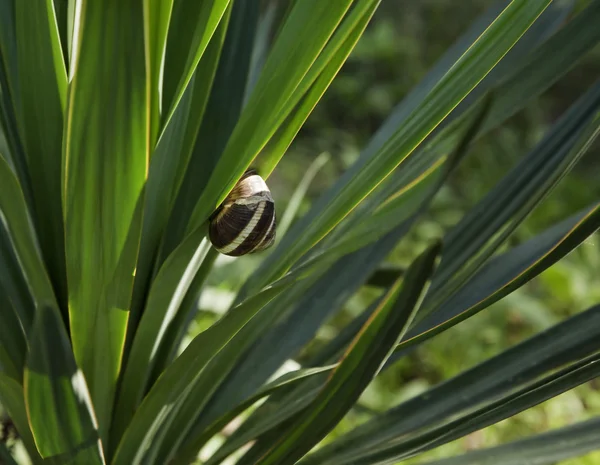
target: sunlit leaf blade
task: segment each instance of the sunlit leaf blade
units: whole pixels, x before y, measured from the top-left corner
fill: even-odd
[[[31,432],[26,410],[25,403],[24,392],[22,387],[18,382],[2,373],[0,373],[0,402],[12,420],[27,451],[34,464],[42,463],[42,459],[38,452]]]
[[[514,0],[444,76],[430,92],[419,107],[415,109],[376,155],[368,159],[362,158],[347,172],[342,176],[343,180],[338,189],[325,206],[321,206],[319,219],[309,223],[303,220],[299,229],[303,233],[298,236],[284,238],[279,246],[286,253],[281,253],[251,283],[257,290],[286,271],[299,258],[330,231],[397,167],[450,112],[491,70],[535,20],[550,2],[545,0],[527,2]]]
[[[204,113],[209,93],[213,80],[230,14],[226,13],[210,42],[194,76],[187,87],[182,98],[173,115],[164,129],[152,156],[146,188],[144,219],[138,263],[136,267],[136,278],[128,327],[127,353],[133,336],[137,328],[150,283],[157,266],[157,256],[162,236],[185,173]]]
[[[62,161],[62,137],[67,88],[67,76],[54,9],[53,0],[37,0],[33,2],[15,2],[15,15],[19,84],[23,122],[23,140],[33,192],[35,224],[39,230],[38,236],[44,257],[60,303],[66,303],[66,277],[64,253],[64,233],[62,220],[60,176]]]
[[[579,456],[600,448],[598,441],[600,433],[600,417],[576,424],[495,447],[472,451],[462,455],[432,462],[425,462],[425,465],[520,465],[526,463],[535,463],[535,465],[551,465],[573,457]]]
[[[211,244],[200,234],[190,237],[185,245],[193,250],[193,257],[191,261],[187,260],[188,252],[184,247],[185,254],[177,255],[172,255],[156,278],[150,291],[144,313],[134,338],[131,350],[124,369],[111,433],[118,442],[129,423],[147,390],[150,375],[152,371],[162,339],[168,330],[171,322],[175,317],[182,301],[198,269],[204,261]],[[171,271],[183,269],[182,275]]]
[[[161,428],[172,413],[178,401],[182,400],[189,392],[191,384],[207,365],[231,340],[240,329],[275,296],[286,289],[293,281],[282,280],[280,284],[266,289],[229,312],[216,324],[196,337],[178,358],[169,367],[156,382],[142,403],[135,411],[133,418],[121,439],[115,455],[111,463],[127,465],[146,463],[144,456]]]
[[[173,3],[172,17],[167,40],[167,46],[165,62],[165,72],[163,90],[163,103],[164,113],[163,124],[167,123],[182,97],[207,46],[219,24],[231,0],[210,0],[199,2],[192,0],[180,0]]]
[[[313,109],[325,92],[355,46],[378,6],[381,0],[359,0],[354,4],[353,8],[340,25],[296,90],[296,92],[281,111],[283,115],[289,115],[284,123],[276,122],[276,126],[281,126],[266,147],[263,155],[258,159],[256,164],[261,174],[265,178],[269,176],[284,154]]]
[[[25,397],[28,417],[37,448],[43,457],[72,453],[78,449],[96,444],[97,448],[96,452],[102,457],[97,426],[85,380],[82,373],[76,366],[68,336],[58,313],[47,306],[43,306],[38,309],[31,337],[30,347],[24,379]]]
[[[187,447],[191,450],[200,450],[205,443],[213,436],[223,429],[227,424],[233,420],[245,410],[250,407],[259,400],[276,392],[283,388],[288,388],[305,379],[314,376],[324,374],[334,369],[337,365],[328,366],[304,369],[291,372],[284,375],[267,384],[251,396],[230,410],[207,427],[201,435],[194,437]]]
[[[352,0],[340,0],[334,3],[325,3],[315,0],[307,0],[295,4],[271,51],[253,91],[201,197],[197,201],[188,230],[199,227],[222,201],[248,166],[267,142],[287,114],[281,112],[292,97],[300,98],[296,91],[352,3]],[[311,28],[304,27],[310,23]]]
[[[163,242],[159,263],[163,261],[183,239],[189,218],[216,164],[238,119],[242,106],[259,13],[259,0],[247,0],[242,2],[234,1],[218,66],[206,109],[206,114],[212,117],[203,119],[190,160],[183,175],[183,180],[173,207]]]
[[[166,48],[167,34],[173,6],[173,0],[144,0],[143,4],[144,14],[144,37],[146,64],[147,92],[149,109],[147,114],[150,121],[149,139],[148,146],[153,147],[156,141],[160,122],[162,91],[162,78],[164,71],[164,64]]]
[[[119,269],[122,254],[132,254],[124,248],[128,237],[139,235],[140,223],[133,220],[148,168],[149,150],[147,92],[144,52],[144,18],[142,2],[131,0],[112,0],[108,2],[88,2],[79,10],[78,29],[73,52],[65,137],[65,162],[63,172],[63,202],[69,298],[70,329],[75,356],[86,377],[96,411],[102,437],[106,440],[117,377],[120,366],[132,289],[111,286],[116,276],[133,276],[135,263],[130,263],[128,270]],[[132,244],[133,250],[137,254],[137,246]],[[131,231],[132,224],[139,231]]]
[[[153,369],[149,379],[149,383],[153,384],[160,375],[174,359],[178,356],[182,349],[182,342],[187,335],[189,328],[198,312],[198,300],[208,277],[219,254],[214,247],[210,247],[208,252],[190,284],[175,316],[170,322],[169,326],[164,334],[153,363]]]
[[[362,392],[381,368],[396,344],[403,336],[422,300],[439,254],[442,245],[438,243],[428,249],[411,265],[404,279],[394,284],[373,314],[352,343],[307,412],[295,420],[279,441],[272,446],[257,462],[262,465],[293,462],[299,459],[323,438],[340,420],[356,401]]]
[[[595,352],[600,331],[600,306],[596,306],[559,324],[440,384],[368,421],[305,459],[303,463],[342,463],[359,461],[362,456],[391,443],[398,438],[406,437],[425,427],[436,425],[452,417],[504,395],[562,366],[574,362]]]

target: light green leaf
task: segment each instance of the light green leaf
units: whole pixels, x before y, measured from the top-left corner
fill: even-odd
[[[147,390],[149,381],[160,345],[171,323],[175,317],[190,285],[199,268],[202,264],[211,246],[200,230],[199,234],[190,237],[182,249],[183,253],[178,255],[172,255],[165,263],[155,280],[147,299],[147,304],[134,339],[130,353],[123,374],[111,434],[116,441],[120,439]],[[187,248],[193,249],[193,257],[191,261],[187,259],[189,252]],[[182,269],[183,273],[179,274],[172,271]]]
[[[210,42],[194,76],[187,87],[179,104],[164,130],[152,156],[147,184],[143,226],[138,263],[136,269],[136,279],[128,328],[128,344],[130,344],[137,327],[153,274],[157,267],[157,257],[160,242],[170,214],[175,213],[173,205],[187,169],[188,164],[204,113],[223,43],[224,35],[227,29],[229,15],[227,11]],[[124,352],[128,353],[129,345]]]
[[[299,99],[303,95],[297,92],[298,87],[303,81],[350,6],[352,0],[340,0],[333,3],[326,3],[316,0],[307,0],[296,3],[274,45],[251,95],[201,197],[197,202],[188,227],[188,233],[199,227],[222,201],[286,116],[283,112],[291,98]],[[312,24],[309,29],[305,24]]]
[[[143,4],[144,20],[144,37],[146,64],[146,71],[150,125],[148,146],[154,147],[158,135],[161,113],[162,81],[166,48],[167,36],[173,5],[173,0],[144,0]]]
[[[102,438],[106,441],[115,389],[120,366],[132,290],[114,285],[116,277],[133,276],[135,263],[129,260],[131,253],[137,254],[136,240],[142,223],[133,218],[148,171],[149,145],[149,115],[147,105],[147,81],[144,56],[144,18],[142,2],[134,0],[111,0],[107,2],[83,2],[76,18],[79,27],[74,39],[65,140],[65,158],[63,170],[63,202],[69,298],[70,330],[76,359],[86,377],[96,411]],[[118,266],[124,263],[130,268],[125,271]],[[133,245],[126,242],[132,237]]]
[[[229,312],[216,324],[197,336],[184,351],[159,378],[138,408],[130,407],[134,412],[133,418],[122,437],[112,462],[113,465],[135,465],[146,462],[144,456],[179,402],[189,394],[192,384],[210,361],[229,344],[232,339],[248,321],[279,293],[284,291],[293,281],[284,279],[278,284],[266,289]]]

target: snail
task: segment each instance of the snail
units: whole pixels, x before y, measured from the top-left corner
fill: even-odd
[[[273,245],[275,237],[276,218],[273,198],[264,180],[252,169],[248,169],[223,202],[209,218],[209,238],[212,244],[218,252],[231,256],[239,256],[264,250]]]

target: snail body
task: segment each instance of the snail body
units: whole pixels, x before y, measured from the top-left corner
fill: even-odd
[[[272,196],[265,182],[253,169],[246,171],[234,188],[220,206],[209,218],[209,238],[212,244],[218,252],[231,256],[239,256],[264,250],[273,245],[275,239],[276,219],[274,203]]]

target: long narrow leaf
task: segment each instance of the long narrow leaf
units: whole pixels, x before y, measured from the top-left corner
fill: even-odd
[[[530,437],[517,441],[495,447],[469,452],[460,456],[425,463],[425,465],[520,465],[524,463],[539,465],[551,465],[570,458],[582,455],[600,448],[598,437],[600,433],[600,417],[578,423],[573,425]]]
[[[48,307],[44,306],[38,309],[32,333],[30,352],[28,356],[24,384],[26,404],[29,421],[38,450],[43,457],[72,453],[81,448],[95,448],[98,458],[97,462],[103,463],[102,453],[96,421],[86,383],[82,373],[76,365],[66,331],[59,314]]]
[[[62,137],[66,103],[67,85],[67,76],[54,9],[53,0],[37,0],[33,2],[16,2],[15,17],[17,40],[19,80],[23,120],[23,139],[33,193],[35,222],[38,229],[41,248],[61,307],[65,307],[67,296],[64,245],[64,232],[62,218],[60,177],[62,162]]]
[[[114,457],[111,463],[115,465],[129,465],[145,463],[144,455],[173,409],[175,402],[185,397],[189,392],[190,385],[210,360],[227,345],[239,330],[276,295],[286,289],[292,282],[283,280],[280,285],[268,288],[230,312],[218,323],[196,337],[186,349],[163,374],[149,392],[140,406],[124,406],[132,409],[135,413],[125,432],[122,436]]]
[[[276,262],[271,264],[261,275],[253,280],[252,284],[257,290],[283,273],[312,246],[318,242],[400,164],[470,91],[484,78],[542,12],[550,2],[544,0],[529,2],[516,0],[512,2],[430,92],[420,107],[406,120],[375,157],[361,160],[343,176],[344,182],[328,204],[322,210],[319,219],[309,223],[302,221],[302,234],[292,244],[290,235],[282,241],[279,247],[286,252],[278,256]]]
[[[147,82],[144,53],[144,14],[142,2],[131,0],[111,0],[107,2],[86,2],[78,11],[76,21],[79,25],[74,41],[65,140],[65,161],[63,169],[63,204],[69,297],[70,328],[75,356],[86,377],[98,418],[102,438],[106,441],[123,348],[131,296],[131,279],[126,280],[127,286],[112,285],[117,277],[134,275],[135,261],[130,261],[130,253],[137,254],[141,222],[135,215],[147,174],[149,157],[149,110],[147,106]]]
[[[352,462],[359,460],[361,456],[397,438],[412,434],[424,427],[429,427],[507,393],[534,380],[541,375],[549,373],[564,365],[574,362],[595,352],[599,349],[598,339],[600,328],[597,323],[600,319],[600,306],[596,306],[557,325],[513,347],[461,374],[393,408],[362,425],[308,457],[304,463]]]
[[[294,423],[281,439],[257,462],[262,465],[294,461],[299,459],[323,438],[326,433],[337,424],[383,365],[395,345],[402,337],[420,305],[440,251],[440,244],[436,244],[423,253],[411,266],[402,282],[398,282],[393,286],[354,341],[307,412],[299,418]]]

